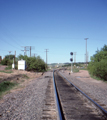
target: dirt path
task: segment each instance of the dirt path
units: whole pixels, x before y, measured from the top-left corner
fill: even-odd
[[[83,82],[90,83],[90,82],[93,83],[99,83],[103,82],[99,80],[99,81],[92,78],[90,76],[87,70],[80,70],[79,72],[75,73],[71,73],[70,75]],[[65,72],[69,74],[69,71],[67,71]]]

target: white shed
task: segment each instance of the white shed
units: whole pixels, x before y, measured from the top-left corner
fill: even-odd
[[[25,70],[26,68],[26,61],[24,60],[19,60],[18,63],[18,70]]]

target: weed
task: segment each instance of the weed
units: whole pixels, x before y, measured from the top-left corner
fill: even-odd
[[[80,71],[79,70],[78,68],[73,68],[73,72],[75,73]]]
[[[12,66],[9,66],[4,69],[6,70],[11,70],[12,68]]]
[[[12,73],[14,71],[3,71],[5,70],[1,71],[0,72],[8,73]]]
[[[16,85],[18,84],[16,83],[11,82],[9,81],[5,81],[1,83],[0,84],[0,96],[5,92],[11,89]]]
[[[87,68],[79,68],[79,70],[87,70]]]
[[[29,79],[29,77],[25,74],[23,74],[23,78]]]
[[[101,77],[94,76],[90,74],[90,77],[96,80],[99,80],[104,82],[107,83],[107,81],[104,81],[106,80],[99,78]]]

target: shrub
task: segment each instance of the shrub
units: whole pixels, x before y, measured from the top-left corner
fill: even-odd
[[[106,50],[107,46],[106,45],[100,50],[102,51],[97,51],[96,54],[91,57],[91,61],[88,66],[89,73],[92,75],[100,78],[107,81],[107,48]]]
[[[12,65],[12,60],[7,59],[3,59],[1,62],[2,65]]]
[[[3,81],[5,82],[0,83],[0,95],[1,97],[2,93],[8,90],[9,90],[16,85],[18,84],[8,81]]]
[[[34,57],[30,57],[21,55],[17,58],[21,59],[26,60],[27,67],[26,70],[30,71],[41,72],[46,71],[46,65],[44,61],[39,57],[41,56]]]
[[[9,70],[12,69],[12,65],[7,67],[6,66],[5,70]]]

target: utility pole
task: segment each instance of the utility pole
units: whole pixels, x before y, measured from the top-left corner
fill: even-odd
[[[30,58],[31,56],[31,45],[30,47]]]
[[[89,38],[85,38],[86,42],[86,67],[87,65],[87,39]]]
[[[24,47],[24,48],[25,49],[20,51],[24,51],[24,55],[26,55],[26,51],[30,51],[28,50],[26,50],[26,46],[21,46]]]
[[[34,46],[26,46],[26,48],[30,50],[30,58],[31,56],[31,50],[34,49]]]
[[[37,54],[34,53],[34,58]]]
[[[45,49],[46,51],[45,50],[46,54],[46,65],[47,63],[47,52],[49,52],[48,49]]]
[[[15,63],[16,52],[15,50],[14,61],[14,65]]]
[[[87,63],[88,65],[89,57],[89,52],[87,52]]]
[[[8,51],[9,53],[9,60],[10,58],[10,53],[13,51]]]

